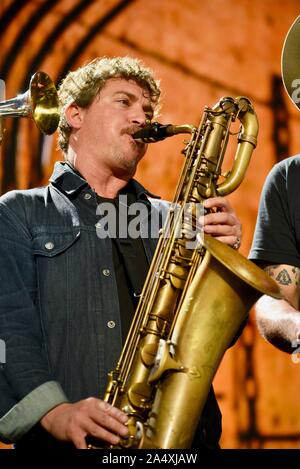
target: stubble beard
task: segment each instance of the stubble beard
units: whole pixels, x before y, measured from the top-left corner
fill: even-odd
[[[128,158],[124,154],[120,152],[115,155],[115,160],[117,161],[117,165],[121,175],[126,175],[129,177],[133,177],[136,171],[137,165],[140,160],[140,157]]]
[[[128,157],[128,153],[120,151],[115,154],[115,160],[117,161],[119,169],[125,174],[127,173],[132,178],[136,171],[137,165],[144,155],[146,150],[144,147],[138,150],[139,145],[142,145],[136,142],[132,141],[130,144],[133,155],[129,156]]]

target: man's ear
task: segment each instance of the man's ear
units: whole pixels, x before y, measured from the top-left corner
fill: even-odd
[[[78,129],[81,127],[83,118],[83,109],[73,102],[66,107],[65,112],[65,117],[70,127],[75,128],[73,129]]]

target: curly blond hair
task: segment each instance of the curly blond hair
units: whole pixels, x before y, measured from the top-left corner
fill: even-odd
[[[70,103],[74,102],[81,107],[88,107],[96,96],[104,86],[107,80],[111,78],[123,78],[136,81],[141,86],[150,91],[150,98],[156,109],[158,108],[160,96],[160,88],[159,81],[154,78],[152,69],[147,68],[139,59],[128,57],[117,57],[111,58],[104,57],[96,59],[74,71],[68,73],[60,85],[58,92],[61,112],[58,130],[59,135],[58,142],[59,146],[65,154],[68,148],[71,129],[66,120],[64,110]]]

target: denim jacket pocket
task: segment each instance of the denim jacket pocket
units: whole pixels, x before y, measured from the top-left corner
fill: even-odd
[[[46,352],[50,369],[65,391],[70,394],[72,387],[72,369],[69,362],[72,351],[70,351],[70,344],[72,336],[72,320],[74,312],[74,306],[73,301],[75,272],[77,259],[72,246],[79,240],[80,230],[64,230],[58,227],[49,228],[40,226],[39,231],[33,234],[33,253],[36,259],[37,279],[37,302],[44,339]]]
[[[53,233],[49,231],[48,232],[40,233],[34,235],[33,240],[33,255],[40,256],[53,257],[67,250],[78,239],[80,235],[80,231],[69,232]]]

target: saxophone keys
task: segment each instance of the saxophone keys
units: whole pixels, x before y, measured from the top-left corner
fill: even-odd
[[[151,386],[147,383],[143,382],[137,382],[130,387],[127,394],[128,399],[130,403],[134,409],[145,410],[151,408],[151,396],[152,390]]]
[[[186,369],[183,365],[173,358],[170,352],[170,348],[172,344],[162,339],[160,339],[158,351],[155,360],[155,362],[149,376],[148,383],[152,384],[159,380],[163,374],[167,371],[183,371]]]

